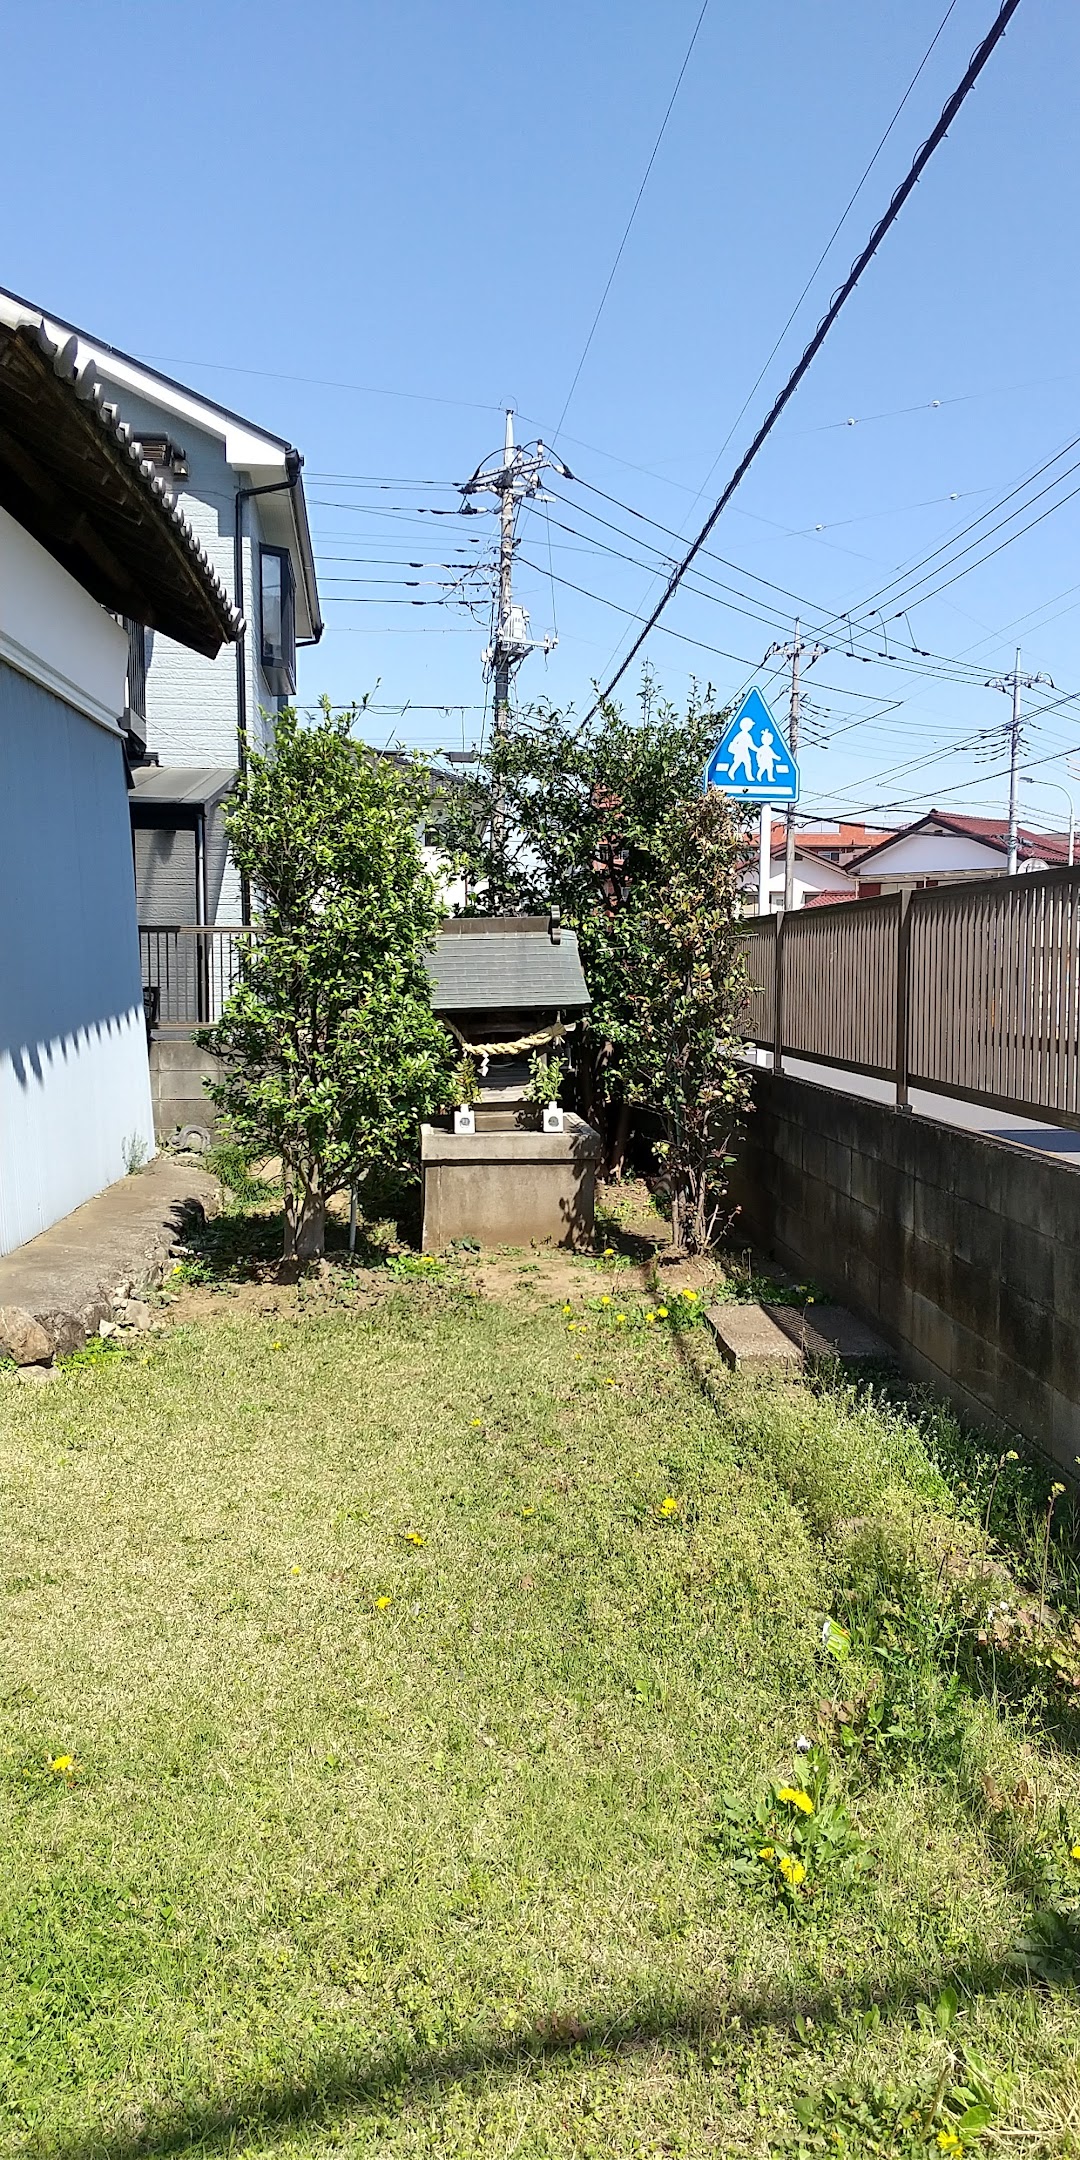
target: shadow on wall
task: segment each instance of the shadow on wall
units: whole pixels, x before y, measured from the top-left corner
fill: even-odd
[[[4,925],[0,966],[0,1060],[6,1055],[21,1085],[39,1077],[58,1052],[68,1058],[93,1034],[124,1028],[141,1003],[132,849],[121,741],[0,662],[0,764],[5,780],[0,796],[0,905]]]

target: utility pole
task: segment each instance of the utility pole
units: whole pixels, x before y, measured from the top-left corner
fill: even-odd
[[[513,566],[517,507],[525,500],[545,501],[541,488],[543,471],[551,469],[567,480],[573,477],[568,468],[539,440],[528,446],[515,446],[512,408],[506,409],[503,453],[483,461],[459,492],[466,498],[484,492],[498,496],[499,534],[494,638],[483,657],[485,672],[494,684],[493,741],[496,745],[509,732],[511,678],[531,650],[551,651],[558,640],[555,636],[531,639],[527,611],[513,602]],[[501,791],[496,777],[492,840],[494,856],[501,862],[506,848]]]
[[[1048,675],[1041,673],[1024,677],[1020,673],[1020,647],[1017,647],[1012,675],[989,680],[986,685],[1011,696],[1012,703],[1009,736],[1010,747],[1007,856],[1007,875],[1011,877],[1017,874],[1018,860],[1018,805],[1019,759],[1023,741],[1021,706],[1021,691],[1041,684],[1056,687]]]
[[[800,620],[796,617],[793,640],[787,644],[773,644],[765,656],[765,662],[777,655],[791,663],[791,682],[789,702],[788,745],[794,758],[798,748],[800,713],[800,663],[804,653],[808,653],[807,666],[811,666],[827,649],[817,643],[810,649],[800,637]],[[793,906],[796,808],[794,804],[788,804],[785,813],[785,850],[783,904],[785,911]]]

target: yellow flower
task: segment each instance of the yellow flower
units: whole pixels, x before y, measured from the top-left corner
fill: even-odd
[[[946,2129],[938,2132],[936,2141],[939,2148],[943,2153],[954,2154],[959,2154],[963,2152],[963,2145],[959,2136],[952,2129]]]
[[[414,1530],[403,1533],[404,1541],[417,1548],[421,1547],[425,1544],[426,1540],[424,1535]]]
[[[612,1300],[609,1294],[603,1294],[599,1301],[602,1306],[610,1306]]]
[[[814,1812],[814,1804],[808,1795],[802,1790],[786,1786],[778,1789],[777,1796],[779,1801],[788,1803],[804,1814],[809,1815]]]
[[[535,1508],[528,1506],[521,1507],[521,1515],[526,1518],[535,1515]]]
[[[696,1291],[685,1287],[680,1293],[683,1298],[689,1302],[696,1302],[700,1293]]]
[[[614,1257],[614,1249],[610,1247],[604,1248],[603,1257]]]
[[[775,1847],[768,1845],[759,1850],[758,1857],[767,1862],[771,1862],[775,1857]]]
[[[481,1427],[483,1422],[481,1418],[477,1417],[470,1421],[472,1427],[477,1428]]]
[[[69,1754],[61,1754],[51,1760],[49,1764],[50,1771],[67,1776],[76,1768],[74,1757]]]
[[[662,1305],[657,1308],[657,1317],[662,1319],[668,1317],[668,1308]]]
[[[1070,1858],[1075,1862],[1080,1863],[1080,1841],[1071,1847],[1070,1852]]]
[[[281,1350],[283,1346],[282,1342],[280,1340],[272,1343],[271,1347],[274,1350]]]
[[[377,1610],[384,1611],[389,1608],[392,1602],[392,1597],[388,1594],[382,1594],[375,1601]]]
[[[294,1564],[290,1570],[291,1575],[296,1576],[300,1575],[301,1569],[298,1564]]]
[[[679,1512],[680,1503],[674,1496],[666,1495],[659,1505],[657,1511],[660,1516],[670,1518]]]
[[[573,1320],[569,1320],[567,1332],[575,1332],[579,1331],[579,1323]]]
[[[562,1310],[564,1317],[571,1317],[573,1308],[571,1304],[568,1302],[563,1305]]]
[[[622,1312],[615,1314],[616,1324],[624,1327],[627,1323],[627,1315]]]
[[[655,1323],[656,1315],[653,1311],[648,1311],[645,1316],[646,1324],[651,1326]]]
[[[603,1382],[604,1385],[615,1385],[616,1383],[613,1376],[605,1376]]]
[[[790,1886],[796,1887],[804,1881],[806,1872],[804,1865],[798,1860],[787,1854],[782,1854],[779,1863],[781,1872]]]

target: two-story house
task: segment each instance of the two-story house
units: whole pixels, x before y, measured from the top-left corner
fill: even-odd
[[[150,930],[199,924],[236,925],[249,919],[250,901],[228,857],[221,808],[249,749],[265,747],[269,715],[295,693],[297,647],[317,642],[323,629],[299,453],[289,442],[58,316],[0,291],[0,302],[43,320],[53,342],[72,347],[76,371],[91,368],[142,451],[142,458],[187,521],[245,624],[244,635],[215,658],[205,657],[164,634],[130,621],[126,729],[139,920],[144,932],[144,972],[157,970],[167,1005],[178,956]]]

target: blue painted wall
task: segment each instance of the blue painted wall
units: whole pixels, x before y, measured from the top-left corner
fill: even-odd
[[[131,837],[121,741],[0,661],[0,1253],[29,1239],[124,1174],[132,1147],[153,1153],[153,1124],[141,994]]]

